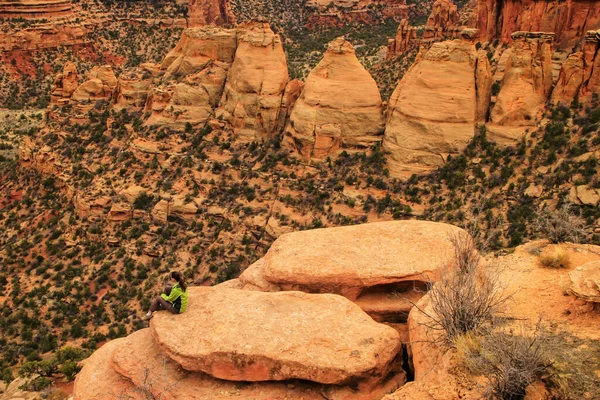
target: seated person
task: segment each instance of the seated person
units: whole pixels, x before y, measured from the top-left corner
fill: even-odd
[[[178,271],[173,271],[171,274],[171,278],[177,282],[174,286],[167,285],[164,293],[154,299],[148,312],[144,318],[144,320],[148,320],[152,318],[154,312],[160,310],[167,310],[172,313],[175,314],[183,313],[187,308],[188,298],[187,287],[183,277]]]

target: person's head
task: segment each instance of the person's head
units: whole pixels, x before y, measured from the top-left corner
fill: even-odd
[[[177,271],[173,271],[171,274],[171,278],[179,283],[179,285],[183,291],[185,291],[187,287],[186,285],[183,277],[182,274]]]

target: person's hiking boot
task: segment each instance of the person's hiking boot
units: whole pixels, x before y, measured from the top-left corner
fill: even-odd
[[[153,316],[153,314],[147,315],[147,314],[141,319],[144,321],[149,321]]]

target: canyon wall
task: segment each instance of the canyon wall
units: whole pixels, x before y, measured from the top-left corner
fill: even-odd
[[[228,0],[190,0],[188,6],[188,27],[195,27],[207,25],[227,26],[235,23],[235,17],[231,9],[231,6]]]
[[[555,32],[555,41],[560,48],[571,48],[579,42],[587,30],[592,30],[600,28],[600,2],[593,0],[568,0],[564,1],[550,0],[478,0],[478,19],[477,26],[480,31],[482,40],[489,40],[498,39],[504,43],[510,43],[512,39],[511,35],[516,31],[539,32]]]

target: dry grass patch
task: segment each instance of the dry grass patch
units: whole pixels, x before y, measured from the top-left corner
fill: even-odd
[[[541,254],[538,259],[538,263],[540,267],[547,268],[552,268],[556,269],[561,268],[567,268],[571,267],[571,262],[569,254],[561,247],[555,247],[554,251]]]

